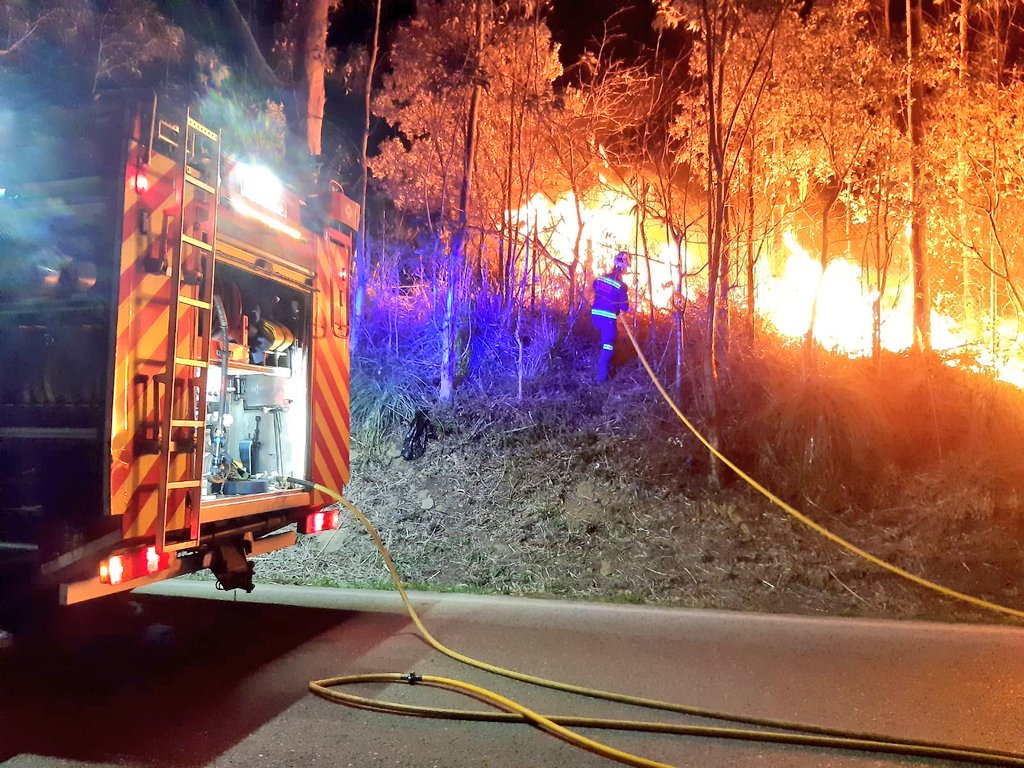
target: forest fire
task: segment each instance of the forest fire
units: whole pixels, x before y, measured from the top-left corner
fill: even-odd
[[[703,257],[695,261],[685,243],[678,244],[667,237],[663,229],[658,233],[650,226],[644,227],[637,221],[636,204],[625,194],[607,186],[578,200],[572,192],[559,195],[553,202],[539,193],[525,206],[508,218],[513,222],[518,221],[521,234],[535,232],[546,252],[563,265],[572,262],[577,233],[580,234],[579,256],[582,267],[600,275],[611,268],[614,254],[620,250],[638,255],[626,280],[631,287],[635,305],[643,306],[652,303],[657,309],[671,309],[678,293],[679,275],[682,271],[682,293],[691,300],[697,296],[700,279],[693,276],[702,271]],[[540,268],[545,277],[554,274],[550,263]]]
[[[784,232],[784,242],[789,253],[780,277],[760,275],[758,281],[758,314],[781,335],[796,339],[805,337],[813,322],[813,338],[825,348],[852,357],[870,356],[872,349],[873,304],[878,298],[878,290],[868,287],[862,267],[848,258],[834,258],[825,269],[802,248],[793,231]],[[974,358],[968,368],[1024,388],[1024,360],[1015,342],[1017,334],[1010,321],[1004,320],[987,333],[992,340],[986,345],[982,328],[971,332],[953,318],[934,310],[931,314],[932,346],[935,351],[948,353],[963,349],[965,359]],[[891,291],[895,298],[883,303],[880,312],[880,347],[891,352],[901,352],[910,348],[912,341],[912,303],[909,288],[905,279]],[[950,357],[949,364],[962,365],[962,359]]]
[[[814,340],[825,347],[847,355],[869,354],[871,350],[872,306],[874,295],[863,290],[860,267],[844,259],[834,259],[823,272],[819,262],[811,257],[799,243],[791,229],[784,232],[784,242],[789,254],[780,276],[774,277],[762,269],[757,284],[758,312],[770,326],[786,337],[803,338],[814,323]],[[883,323],[883,339],[886,331],[891,330],[892,323]],[[905,346],[909,346],[909,329]]]
[[[510,219],[520,221],[520,232],[534,231],[547,253],[563,264],[571,263],[578,232],[581,265],[598,275],[610,268],[613,255],[620,249],[638,254],[628,279],[635,306],[671,312],[683,298],[691,301],[707,289],[706,245],[695,237],[687,243],[677,244],[662,227],[638,220],[638,206],[628,193],[607,185],[578,201],[573,193],[562,194],[553,201],[539,194]],[[853,358],[871,356],[873,343],[874,305],[879,296],[861,265],[846,256],[834,256],[823,271],[819,260],[804,248],[792,228],[782,234],[783,252],[776,257],[769,247],[755,268],[755,312],[769,330],[789,339],[803,340],[813,326],[813,339],[825,349]],[[1006,319],[970,330],[957,320],[932,309],[932,348],[939,353],[964,353],[949,356],[949,364],[963,366],[1024,388],[1024,361],[1013,322]],[[879,308],[879,342],[882,350],[899,353],[912,347],[912,298],[908,275],[890,275],[889,286]],[[539,269],[543,280],[549,280],[554,274],[549,263]],[[743,277],[733,281],[742,288]]]

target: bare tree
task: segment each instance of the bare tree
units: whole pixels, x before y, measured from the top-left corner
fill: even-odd
[[[442,352],[439,397],[442,402],[452,401],[455,386],[458,280],[463,269],[465,257],[464,250],[468,232],[468,217],[469,195],[472,186],[478,116],[483,83],[478,67],[483,51],[484,28],[483,17],[483,0],[476,0],[475,15],[476,41],[475,56],[477,64],[466,123],[463,177],[457,212],[458,219],[449,250],[447,265],[447,281],[442,330]]]
[[[929,264],[926,242],[926,210],[923,198],[921,170],[924,135],[924,86],[918,70],[918,59],[921,46],[922,26],[921,0],[906,0],[907,17],[906,30],[906,40],[908,61],[906,93],[908,134],[911,150],[909,179],[911,207],[911,247],[913,274],[913,348],[918,352],[931,350],[931,305],[929,275]]]
[[[645,87],[645,76],[639,67],[625,64],[612,58],[611,47],[614,37],[607,27],[594,50],[585,54],[569,70],[579,84],[565,88],[560,109],[549,112],[544,124],[556,174],[571,194],[575,218],[571,258],[566,267],[568,287],[567,316],[570,327],[574,326],[582,309],[588,247],[584,241],[586,233],[586,207],[599,187],[601,174],[608,171],[606,147],[615,145],[618,137],[631,134],[645,117],[637,108],[636,91]]]
[[[355,277],[352,347],[354,351],[362,343],[363,315],[369,268],[366,207],[369,171],[368,162],[368,146],[371,126],[373,83],[379,49],[379,43],[382,0],[376,0],[374,24],[364,84],[364,120],[361,140],[360,185],[360,230],[355,256],[356,264],[348,272]]]

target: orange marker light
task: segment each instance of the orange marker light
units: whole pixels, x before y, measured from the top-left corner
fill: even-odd
[[[101,582],[114,585],[119,584],[123,581],[125,572],[125,564],[124,559],[120,556],[114,556],[105,561],[100,564],[100,578]]]
[[[99,581],[105,584],[116,585],[147,576],[152,576],[169,567],[171,563],[171,553],[158,551],[156,547],[152,546],[112,556],[100,563],[99,570]]]

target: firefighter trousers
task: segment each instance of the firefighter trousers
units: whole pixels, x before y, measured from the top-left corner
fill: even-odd
[[[600,335],[601,346],[598,357],[596,379],[599,383],[607,381],[610,377],[612,360],[614,353],[614,346],[617,334],[617,322],[615,318],[597,315],[592,315],[592,320]]]

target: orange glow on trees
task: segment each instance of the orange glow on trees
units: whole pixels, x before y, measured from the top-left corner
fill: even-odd
[[[619,249],[636,254],[629,282],[636,309],[650,317],[648,344],[677,344],[676,376],[683,367],[683,316],[700,325],[702,344],[720,335],[724,351],[737,328],[770,332],[855,357],[911,348],[922,323],[914,307],[914,258],[905,231],[918,205],[910,190],[911,144],[906,122],[907,38],[869,3],[816,2],[803,14],[783,4],[706,3],[701,0],[666,0],[658,4],[658,33],[686,40],[683,76],[661,47],[637,67],[616,62],[601,40],[571,70],[569,84],[560,84],[556,49],[540,15],[508,10],[490,19],[477,172],[469,199],[466,294],[499,295],[501,307],[514,308],[529,300],[560,308],[572,324],[586,300],[586,286]],[[1024,156],[1013,122],[1024,101],[1024,90],[1005,67],[999,75],[974,67],[975,78],[952,76],[963,62],[956,40],[937,31],[942,18],[927,18],[928,55],[915,59],[915,75],[928,83],[923,143],[915,149],[928,194],[929,260],[933,267],[928,308],[933,347],[959,363],[1021,382],[1016,317],[1022,308],[1019,291],[1024,193],[1016,158]],[[433,243],[425,252],[443,254],[454,230],[456,176],[469,84],[437,68],[464,59],[471,33],[469,4],[424,4],[417,19],[396,40],[395,70],[375,104],[401,134],[372,161],[373,172],[403,210],[417,217]],[[432,255],[422,273],[442,295],[445,278]],[[659,339],[654,317],[675,316],[675,341]],[[984,47],[995,26],[984,22],[973,45]],[[418,33],[428,26],[439,31],[432,38]]]

